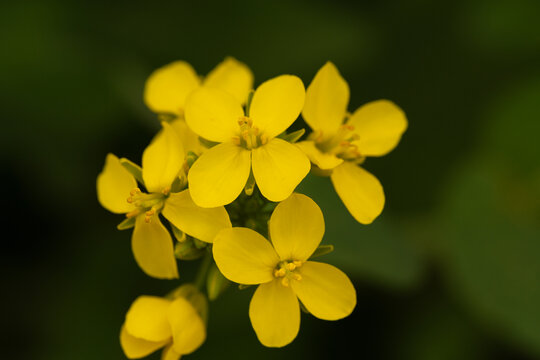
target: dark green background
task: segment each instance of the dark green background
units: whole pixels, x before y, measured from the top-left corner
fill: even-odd
[[[297,74],[307,86],[320,66],[331,59],[351,85],[350,111],[372,99],[389,98],[401,106],[409,118],[409,128],[398,147],[390,155],[364,163],[383,183],[388,200],[384,212],[370,227],[356,224],[342,206],[327,179],[307,177],[299,189],[313,197],[323,209],[328,227],[324,242],[334,244],[337,251],[323,259],[344,269],[355,281],[359,301],[353,316],[338,322],[325,322],[303,314],[300,334],[293,344],[281,350],[267,349],[259,345],[248,321],[248,304],[253,290],[230,291],[211,305],[208,340],[190,359],[214,358],[263,359],[333,358],[346,351],[352,359],[540,359],[540,21],[540,2],[535,0],[385,1],[246,1],[170,2],[33,0],[3,2],[0,6],[0,78],[3,205],[1,358],[50,360],[123,359],[117,336],[128,305],[140,294],[162,295],[177,283],[150,279],[138,269],[131,254],[129,232],[117,232],[114,227],[122,218],[104,211],[96,201],[95,181],[108,151],[140,162],[140,154],[160,125],[142,103],[143,81],[156,68],[179,58],[189,62],[204,75],[226,56],[233,56],[247,63],[255,73],[256,84],[282,73]],[[181,264],[180,272],[187,281],[193,273],[194,264]]]

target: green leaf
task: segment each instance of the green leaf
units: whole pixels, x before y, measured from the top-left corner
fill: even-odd
[[[309,174],[296,190],[309,196],[320,206],[327,224],[323,240],[334,245],[336,250],[326,256],[325,261],[336,266],[344,271],[351,277],[363,278],[389,286],[398,287],[410,287],[416,285],[420,280],[423,269],[423,265],[417,245],[409,237],[405,229],[385,218],[384,213],[370,225],[359,224],[348,212],[335,192],[329,178],[317,177]]]
[[[134,227],[135,223],[136,217],[125,218],[120,224],[117,225],[117,229],[120,230],[124,230],[129,229]]]
[[[144,185],[144,181],[142,175],[142,170],[140,166],[132,162],[128,159],[124,158],[120,158],[120,162],[125,169],[132,174],[135,178],[140,184]]]
[[[538,219],[540,214],[540,199],[534,190],[535,182],[528,183],[522,178],[516,179],[511,176],[515,164],[506,164],[498,159],[490,160],[480,156],[460,171],[452,186],[445,191],[446,196],[444,209],[441,215],[443,226],[442,231],[444,235],[443,252],[448,280],[455,291],[476,317],[501,335],[528,348],[536,354],[540,354],[540,263],[540,228]],[[528,197],[515,197],[510,195],[518,189],[527,193]],[[540,180],[536,175],[536,181]]]
[[[207,280],[206,287],[207,285],[207,292],[209,300],[213,301],[219,297],[230,285],[230,281],[223,276],[214,262],[208,271]]]

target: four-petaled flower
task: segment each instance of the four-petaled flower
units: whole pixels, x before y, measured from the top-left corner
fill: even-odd
[[[240,101],[222,90],[203,87],[192,93],[186,103],[185,117],[188,125],[195,133],[208,140],[221,143],[203,153],[190,170],[188,177],[190,189],[194,202],[203,207],[214,207],[228,204],[235,200],[245,186],[251,171],[263,196],[272,201],[281,201],[288,197],[309,171],[310,167],[309,159],[297,146],[275,136],[285,131],[298,117],[304,104],[305,90],[302,82],[297,76],[283,75],[262,83],[254,93],[251,103],[245,114]]]
[[[197,309],[185,298],[180,296],[175,299],[170,299],[152,296],[140,296],[133,303],[127,313],[125,322],[120,332],[120,342],[125,355],[130,359],[138,359],[146,356],[163,347],[162,360],[178,360],[183,355],[191,353],[200,347],[206,338],[206,326]]]
[[[147,79],[144,90],[144,102],[154,113],[171,115],[175,118],[171,123],[172,127],[176,130],[184,146],[184,150],[200,154],[204,149],[195,133],[188,128],[184,120],[184,110],[187,97],[195,90],[202,86],[210,88],[215,88],[223,90],[235,97],[240,103],[244,104],[253,85],[253,75],[250,69],[244,64],[231,57],[227,58],[219,64],[203,79],[199,77],[191,65],[184,61],[176,61],[156,69]]]
[[[315,165],[329,176],[337,193],[353,217],[360,223],[369,224],[381,213],[384,206],[385,198],[382,186],[376,177],[358,165],[362,163],[366,157],[378,157],[386,154],[396,147],[407,126],[407,121],[403,111],[392,102],[385,100],[373,101],[357,109],[347,120],[347,107],[349,100],[349,87],[334,65],[328,61],[318,72],[307,90],[305,104],[302,114],[304,119],[313,130],[308,140],[297,143]]]
[[[356,291],[346,275],[334,266],[308,260],[321,242],[324,232],[324,221],[322,213],[318,206],[307,196],[295,193],[286,200],[277,205],[270,219],[269,228],[271,243],[258,233],[248,228],[223,229],[214,239],[213,252],[216,263],[223,275],[232,281],[243,284],[260,284],[254,294],[250,304],[249,315],[256,334],[262,344],[271,347],[282,347],[293,341],[299,331],[300,321],[299,299],[310,313],[321,319],[336,320],[348,316],[353,310],[356,304]]]
[[[169,279],[178,277],[177,266],[173,248],[173,242],[169,232],[158,218],[160,213],[177,228],[194,237],[206,242],[212,242],[215,235],[222,229],[232,227],[228,214],[223,207],[209,208],[198,207],[192,200],[188,189],[172,194],[171,187],[179,175],[184,176],[184,153],[182,144],[175,132],[168,123],[163,123],[163,131],[158,134],[144,151],[142,159],[142,176],[147,193],[142,192],[137,186],[136,179],[123,167],[116,155],[108,154],[104,168],[97,179],[97,194],[101,205],[113,213],[125,213],[128,218],[135,217],[135,225],[132,237],[132,248],[135,259],[143,271],[152,277]]]

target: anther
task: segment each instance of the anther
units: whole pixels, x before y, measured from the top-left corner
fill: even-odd
[[[290,286],[289,285],[289,279],[285,277],[281,280],[281,284],[286,287]]]
[[[293,278],[298,281],[302,280],[302,276],[300,274],[296,273],[294,275],[293,273]]]
[[[239,146],[241,143],[240,137],[238,136],[233,136],[232,139],[232,141],[234,144]]]
[[[285,269],[281,268],[280,269],[276,269],[274,272],[274,276],[277,277],[284,277],[286,273]]]
[[[298,260],[294,260],[293,263],[297,268],[302,266],[302,261]]]
[[[342,147],[349,147],[351,145],[349,141],[343,141],[338,144]]]
[[[169,194],[171,190],[170,186],[167,187],[162,190],[162,192],[164,195],[168,195]]]
[[[133,196],[136,194],[141,192],[142,191],[138,188],[135,188],[130,191],[130,195]]]
[[[296,265],[295,264],[291,262],[292,263],[288,263],[287,265],[287,269],[290,271],[294,271],[296,269]]]
[[[268,137],[264,134],[263,133],[260,137],[260,141],[261,145],[265,145],[268,141]]]
[[[133,204],[133,200],[132,196],[131,196],[127,198],[127,202],[131,204],[132,202]]]

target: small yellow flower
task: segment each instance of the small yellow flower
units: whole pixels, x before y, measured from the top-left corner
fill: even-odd
[[[188,178],[193,199],[199,206],[212,207],[228,204],[235,200],[244,187],[252,170],[256,182],[263,196],[272,201],[281,201],[288,197],[299,183],[309,173],[310,163],[305,154],[294,145],[276,137],[290,126],[299,115],[304,103],[305,91],[302,81],[297,76],[283,75],[262,83],[254,93],[248,113],[245,114],[240,101],[220,89],[201,88],[190,94],[186,104],[186,121],[189,127],[200,136],[208,140],[220,143],[203,153],[190,170]]]
[[[144,93],[144,103],[154,112],[160,114],[170,114],[177,118],[170,123],[178,133],[186,151],[191,151],[200,154],[204,149],[199,142],[198,136],[187,127],[183,118],[186,99],[190,93],[202,86],[221,89],[229,93],[242,103],[246,101],[249,92],[253,85],[253,75],[250,69],[244,64],[231,57],[227,57],[224,61],[219,64],[202,80],[188,62],[182,61],[175,61],[156,70],[150,75],[145,84]]]
[[[308,140],[297,144],[317,167],[330,175],[334,188],[353,217],[360,223],[369,224],[382,212],[385,200],[383,189],[378,179],[359,165],[368,157],[378,157],[386,154],[396,147],[407,126],[407,120],[402,110],[393,103],[387,100],[373,101],[357,109],[348,119],[347,108],[349,100],[349,88],[347,82],[343,79],[334,65],[329,61],[318,72],[307,90],[305,105],[302,113],[303,117],[313,131]]]
[[[142,175],[147,193],[140,190],[137,186],[135,178],[125,169],[115,155],[108,153],[104,168],[97,179],[97,189],[98,199],[102,206],[113,213],[125,213],[128,218],[135,218],[135,225],[132,237],[132,248],[136,261],[143,271],[152,277],[169,279],[178,277],[177,265],[174,255],[172,238],[158,217],[160,213],[175,226],[189,235],[206,242],[212,242],[215,235],[222,229],[232,227],[229,217],[224,207],[212,208],[200,208],[192,200],[188,189],[174,194],[170,192],[173,183],[183,171],[184,155],[182,144],[175,132],[169,124],[163,122],[163,131],[159,133],[144,151],[142,161]]]
[[[330,265],[308,260],[321,242],[324,232],[324,221],[322,213],[318,206],[307,196],[293,193],[288,199],[278,204],[271,217],[269,224],[271,243],[258,233],[248,228],[235,228],[222,230],[215,238],[213,252],[216,263],[223,275],[232,281],[243,284],[260,284],[254,294],[250,304],[249,315],[258,338],[263,345],[271,347],[282,347],[293,341],[299,331],[300,317],[299,299],[310,313],[321,319],[336,320],[348,316],[353,310],[356,304],[356,292],[348,277],[338,269]]]
[[[206,327],[201,316],[190,302],[182,296],[172,300],[153,296],[140,296],[133,303],[127,313],[125,322],[122,327],[120,335],[120,342],[125,355],[130,359],[138,359],[146,356],[163,347],[162,360],[178,360],[183,355],[192,353],[202,345],[206,337]]]

